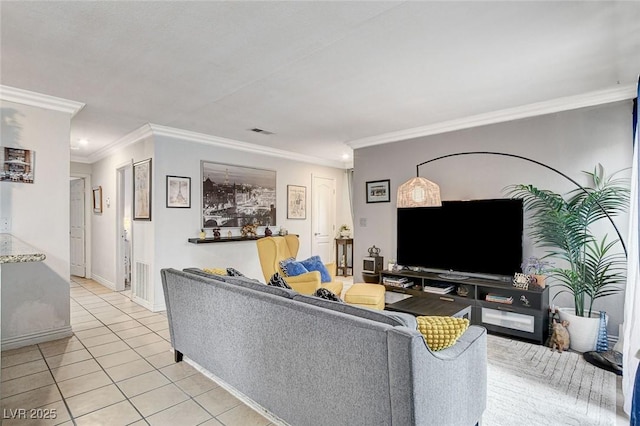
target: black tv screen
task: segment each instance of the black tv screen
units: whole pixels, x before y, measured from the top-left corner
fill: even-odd
[[[397,219],[397,261],[400,265],[449,271],[502,275],[511,275],[521,270],[523,227],[523,202],[518,199],[492,199],[490,200],[456,201],[444,201],[441,207],[399,208]]]

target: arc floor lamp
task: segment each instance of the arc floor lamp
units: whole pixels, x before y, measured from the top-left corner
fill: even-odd
[[[416,165],[416,177],[409,180],[398,187],[397,198],[397,208],[420,207],[433,207],[442,205],[439,186],[423,177],[421,177],[419,172],[420,166],[443,159],[452,157],[472,155],[490,155],[514,158],[536,164],[553,172],[561,176],[569,181],[586,194],[589,192],[576,181],[564,173],[548,165],[533,159],[519,155],[508,153],[489,151],[469,151],[449,154],[437,157],[423,162]],[[619,230],[613,220],[600,203],[596,199],[596,203],[605,215],[612,225],[622,246],[625,256],[628,257],[626,246]]]

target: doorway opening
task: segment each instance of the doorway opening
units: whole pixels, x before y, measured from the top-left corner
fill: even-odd
[[[133,182],[132,167],[130,163],[117,169],[117,177],[116,181],[117,189],[116,215],[117,233],[117,238],[116,257],[117,261],[116,268],[116,291],[127,291],[130,297],[131,283],[131,270],[133,246],[132,208],[133,190]]]

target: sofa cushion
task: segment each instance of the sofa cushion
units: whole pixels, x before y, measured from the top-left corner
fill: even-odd
[[[259,280],[251,279],[246,277],[226,276],[215,275],[206,273],[197,268],[187,268],[182,271],[203,277],[232,284],[233,284],[258,291],[292,299],[297,294],[295,291],[277,287],[269,286],[258,281]]]
[[[297,294],[292,298],[297,301],[344,313],[394,326],[405,326],[414,330],[417,326],[415,319],[412,315],[397,312],[381,311],[369,309],[338,302],[323,299],[311,296]]]
[[[325,283],[333,281],[329,272],[319,256],[313,256],[300,262],[308,271],[317,271],[321,273],[321,282]]]
[[[445,316],[419,316],[416,318],[417,324],[417,328],[424,337],[429,348],[433,351],[438,351],[453,346],[466,330],[469,326],[469,320],[465,318],[457,318]]]
[[[273,276],[272,276],[267,284],[267,285],[275,287],[284,288],[291,290],[292,288],[277,271]]]

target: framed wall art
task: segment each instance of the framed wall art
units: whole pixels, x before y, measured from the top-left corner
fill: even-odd
[[[201,194],[202,217],[200,228],[233,227],[241,227],[248,224],[269,225],[276,225],[276,171],[249,167],[201,161],[201,177],[202,181]]]
[[[134,183],[133,194],[133,220],[151,220],[151,195],[152,173],[152,159],[147,159],[133,164],[133,179]]]
[[[35,152],[31,150],[5,147],[0,150],[0,164],[2,164],[2,168],[0,171],[0,181],[24,183],[34,183],[34,172]]]
[[[306,219],[306,186],[287,185],[287,219]]]
[[[93,200],[93,212],[96,213],[102,213],[102,190],[101,186],[97,186],[92,188]]]
[[[389,179],[385,180],[371,181],[366,182],[366,203],[375,203],[390,202],[390,180]]]
[[[191,178],[189,177],[172,176],[166,175],[166,208],[191,208]]]

